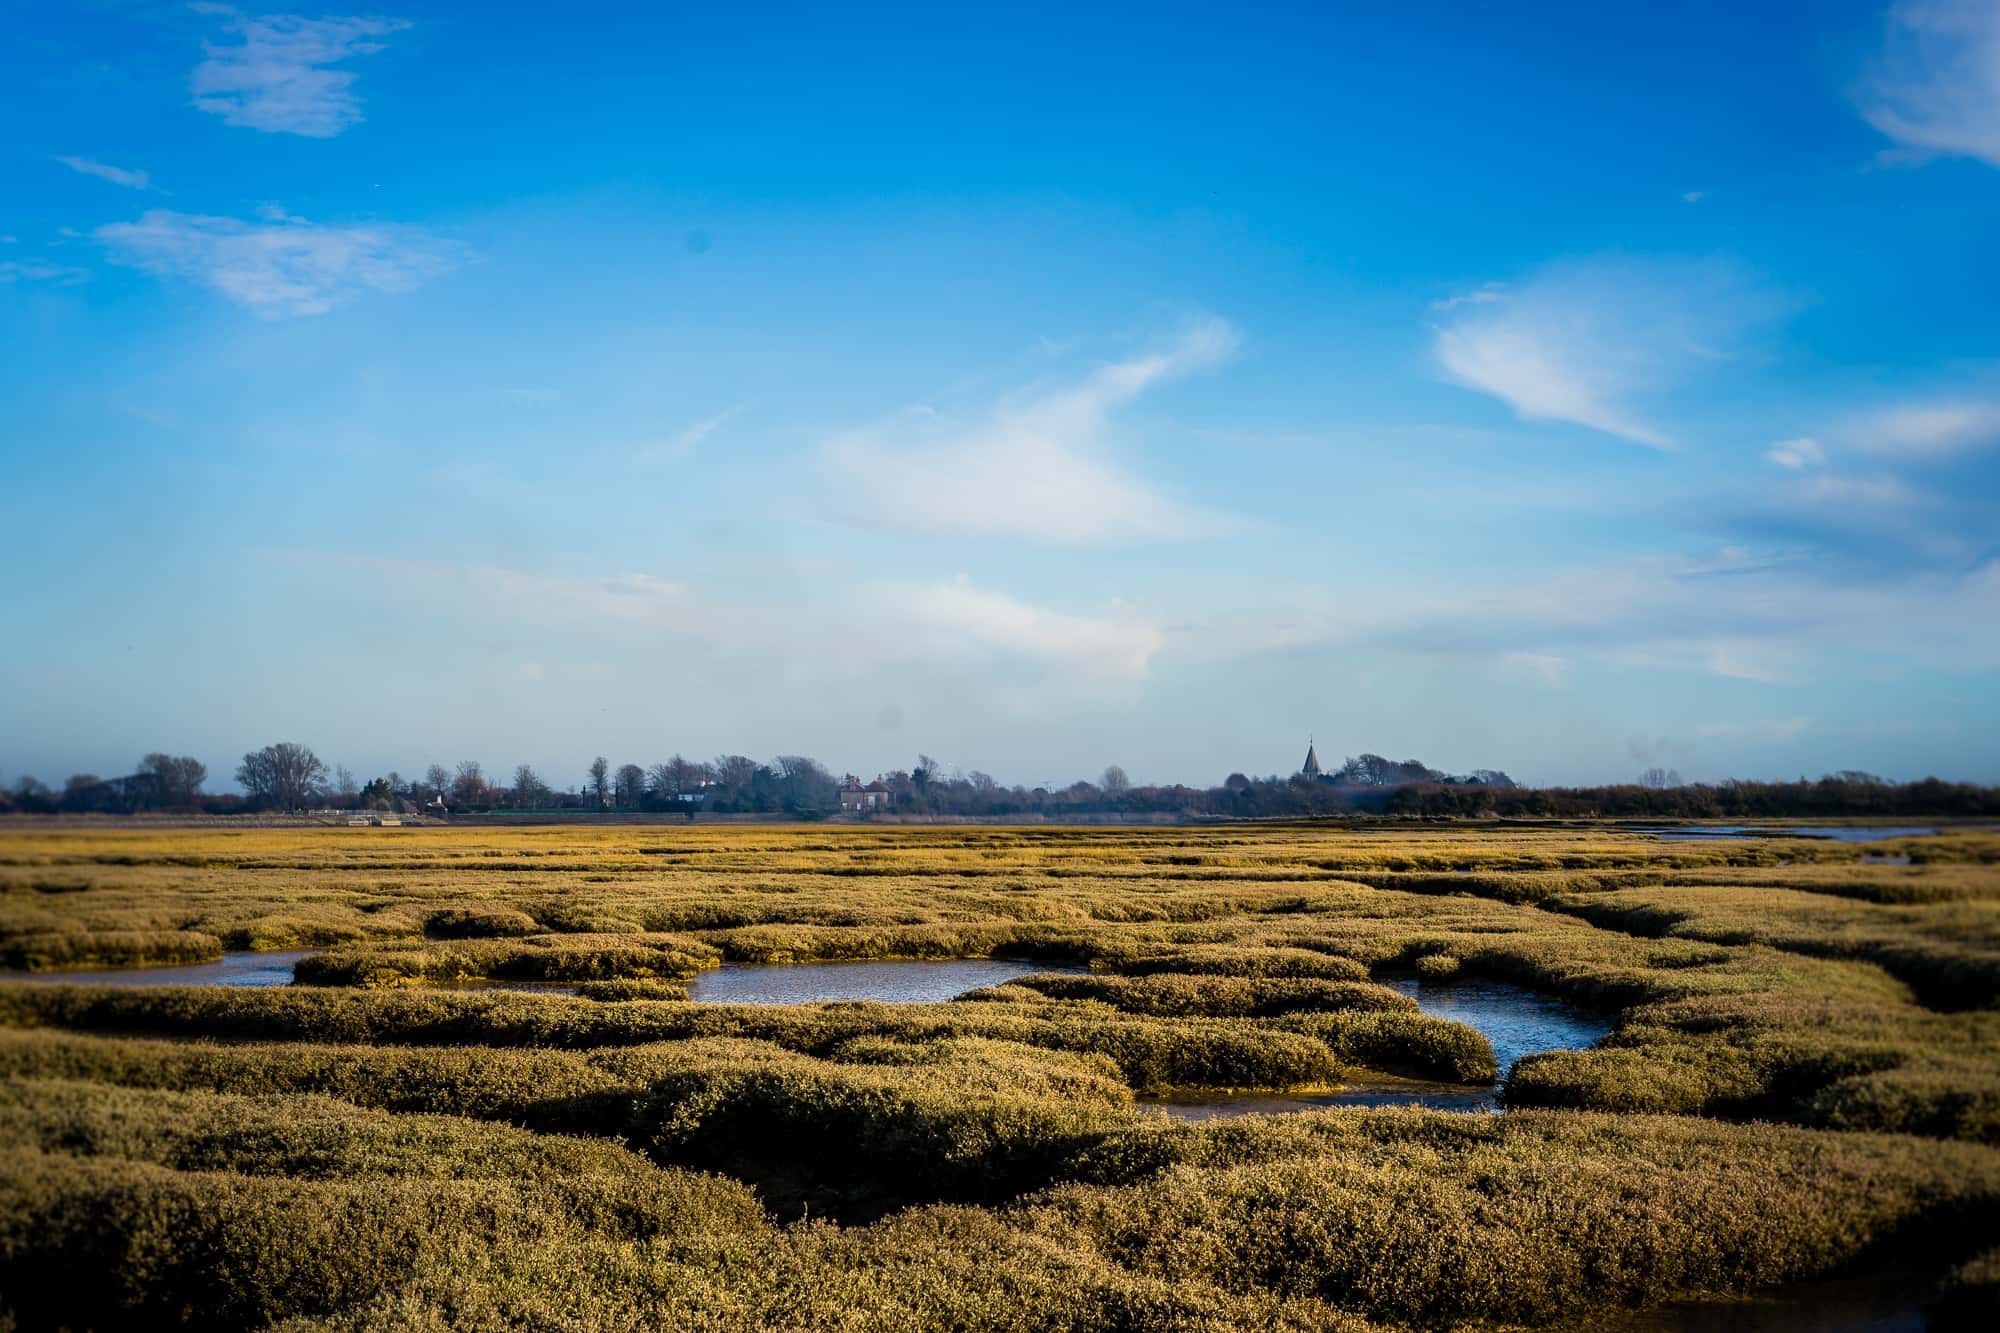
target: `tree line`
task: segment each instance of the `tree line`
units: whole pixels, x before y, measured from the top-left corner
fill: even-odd
[[[1755,819],[1762,818],[2000,816],[2000,789],[1935,779],[1899,784],[1853,770],[1794,782],[1681,783],[1679,775],[1651,769],[1636,783],[1593,787],[1525,788],[1497,769],[1453,776],[1419,763],[1363,754],[1318,777],[1232,774],[1216,787],[1134,784],[1119,765],[1107,766],[1096,782],[1005,786],[984,772],[950,770],[929,755],[867,783],[890,815],[986,818],[1169,817],[1281,818],[1367,813],[1438,818],[1594,818]],[[841,786],[860,781],[802,755],[781,755],[767,762],[729,753],[704,762],[677,755],[648,765],[595,758],[577,781],[559,788],[526,763],[491,779],[481,763],[432,764],[413,779],[392,771],[360,783],[345,766],[328,764],[303,743],[279,742],[245,754],[234,775],[243,793],[207,793],[205,765],[190,757],[148,753],[132,774],[110,779],[74,774],[59,791],[28,777],[0,790],[0,812],[132,814],[151,811],[223,814],[320,809],[445,814],[529,812],[728,814],[817,819],[839,812]]]

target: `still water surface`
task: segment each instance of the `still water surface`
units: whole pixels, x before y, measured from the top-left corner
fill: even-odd
[[[1036,972],[1075,970],[998,958],[809,964],[730,964],[701,973],[691,984],[691,999],[701,1003],[785,1004],[865,1000],[895,1003],[929,1003],[946,1001],[973,990],[996,985]]]
[[[1922,1308],[1929,1283],[1919,1276],[1899,1273],[1830,1279],[1784,1287],[1749,1300],[1677,1302],[1634,1313],[1619,1320],[1591,1325],[1601,1333],[1923,1333],[1934,1326]]]
[[[1914,826],[1824,826],[1780,828],[1732,825],[1695,825],[1664,827],[1660,826],[1627,825],[1618,827],[1620,832],[1650,834],[1666,841],[1729,840],[1774,837],[1801,837],[1844,842],[1867,842],[1909,837],[1935,836],[1939,831],[1934,827]]]
[[[1472,980],[1438,983],[1402,979],[1388,984],[1416,998],[1422,1011],[1466,1024],[1485,1035],[1493,1047],[1502,1078],[1521,1056],[1545,1050],[1589,1048],[1612,1030],[1606,1019],[1562,1000],[1506,983]],[[1289,1096],[1254,1094],[1161,1099],[1150,1104],[1173,1118],[1195,1121],[1254,1114],[1271,1114],[1341,1107],[1420,1106],[1432,1109],[1497,1112],[1499,1085],[1478,1087],[1422,1081],[1373,1078],[1350,1082],[1334,1093]]]
[[[140,986],[191,985],[209,984],[245,987],[285,986],[292,982],[294,965],[313,951],[284,951],[262,952],[226,952],[218,962],[160,967],[81,971],[31,972],[0,971],[0,981],[56,982],[83,985]]]

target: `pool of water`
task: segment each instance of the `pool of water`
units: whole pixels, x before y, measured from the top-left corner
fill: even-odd
[[[1676,1302],[1590,1325],[1603,1333],[1923,1333],[1934,1326],[1924,1311],[1927,1283],[1907,1275],[1839,1278],[1798,1284],[1744,1300],[1704,1300]]]
[[[1595,1045],[1613,1030],[1610,1021],[1564,1000],[1507,983],[1467,979],[1447,982],[1404,980],[1387,983],[1416,999],[1424,1013],[1460,1022],[1480,1032],[1492,1044],[1502,1080],[1519,1057],[1546,1050],[1580,1049]]]
[[[1402,980],[1388,983],[1416,999],[1422,1011],[1466,1024],[1485,1035],[1493,1047],[1502,1079],[1521,1056],[1545,1050],[1589,1048],[1611,1031],[1611,1022],[1562,1000],[1506,983],[1472,980],[1441,982]],[[1451,1111],[1488,1112],[1499,1111],[1498,1084],[1483,1087],[1374,1077],[1349,1083],[1334,1093],[1297,1095],[1235,1094],[1161,1098],[1147,1105],[1175,1119],[1197,1121],[1253,1114],[1272,1114],[1342,1107],[1416,1106]]]
[[[227,952],[219,961],[199,964],[83,971],[29,972],[0,972],[0,981],[56,982],[83,985],[150,986],[208,984],[245,987],[271,987],[291,984],[295,964],[313,951]]]
[[[1618,831],[1653,835],[1664,841],[1688,841],[1777,837],[1801,837],[1844,842],[1868,842],[1899,838],[1935,836],[1938,832],[1936,827],[1839,825],[1804,827],[1783,827],[1724,825],[1654,826],[1624,825]]]
[[[1002,983],[1031,973],[1074,970],[996,958],[801,964],[730,964],[701,973],[690,985],[691,1000],[709,1003],[783,1004],[865,1000],[899,1003],[930,1003],[946,1001],[973,990]]]
[[[1393,981],[1388,984],[1415,999],[1419,1010],[1466,1025],[1491,1042],[1502,1080],[1520,1058],[1541,1051],[1575,1051],[1596,1045],[1613,1029],[1608,1021],[1564,1001],[1500,981]],[[1180,1121],[1214,1121],[1238,1115],[1283,1115],[1292,1111],[1325,1111],[1330,1107],[1427,1107],[1433,1111],[1499,1111],[1500,1084],[1469,1088],[1461,1083],[1427,1083],[1421,1079],[1390,1079],[1374,1075],[1347,1083],[1337,1092],[1279,1096],[1271,1093],[1234,1093],[1153,1099],[1145,1106]]]

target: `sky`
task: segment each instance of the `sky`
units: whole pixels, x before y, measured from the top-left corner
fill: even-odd
[[[0,516],[13,566],[0,587],[0,781],[126,772],[153,749],[202,757],[220,789],[246,749],[293,739],[363,776],[468,760],[579,784],[588,761],[801,753],[864,776],[933,757],[1010,782],[1068,781],[1119,763],[1138,782],[1203,783],[1367,751],[1541,783],[1624,781],[1655,765],[1701,780],[1846,770],[2000,782],[2000,2],[1387,6],[526,6],[387,0],[381,11],[74,0],[10,7],[0,55]]]

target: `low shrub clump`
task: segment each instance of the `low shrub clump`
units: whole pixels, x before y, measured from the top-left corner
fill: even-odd
[[[1036,974],[1016,979],[1008,984],[1054,999],[1098,1001],[1122,1012],[1161,1016],[1268,1018],[1302,1011],[1327,1010],[1417,1011],[1417,1002],[1403,993],[1373,983],[1298,977],[1238,977],[1160,972],[1136,977]]]
[[[220,960],[224,942],[213,935],[187,930],[95,930],[87,931],[35,931],[0,939],[0,967],[39,972],[78,969],[184,965]]]

